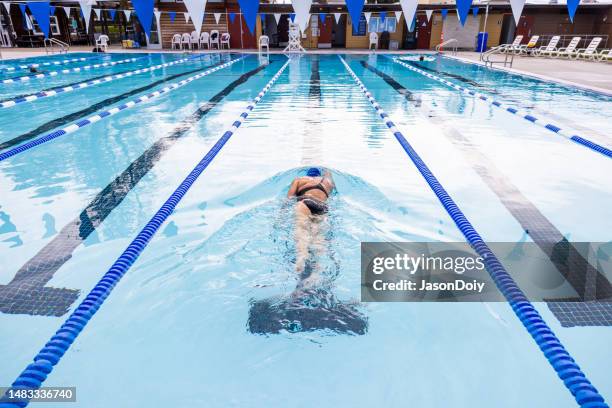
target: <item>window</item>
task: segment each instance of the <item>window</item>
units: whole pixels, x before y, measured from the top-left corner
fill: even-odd
[[[368,26],[368,32],[382,32],[386,31],[392,33],[396,31],[397,22],[395,17],[387,17],[382,22],[380,17],[371,17],[370,22]]]
[[[352,35],[355,36],[365,36],[366,34],[367,22],[365,16],[362,14],[360,17],[359,23],[357,24],[352,23]]]
[[[59,35],[61,34],[59,26],[57,17],[55,16],[50,16],[50,31],[52,35]]]

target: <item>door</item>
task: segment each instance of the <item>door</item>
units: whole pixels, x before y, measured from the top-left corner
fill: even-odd
[[[319,24],[319,29],[318,48],[331,48],[332,44],[332,32],[334,16],[330,15],[326,15],[322,23]]]
[[[228,27],[230,35],[230,44],[231,48],[246,49],[253,48],[257,48],[256,43],[255,35],[251,33],[243,18],[242,13],[234,11],[236,13],[233,23],[228,15]],[[228,13],[233,11],[229,10]]]
[[[522,43],[527,44],[530,38],[533,34],[534,16],[528,16],[522,15],[519,20],[516,30],[516,35],[523,35]]]
[[[416,22],[418,30],[417,33],[417,49],[430,49],[430,41],[432,24],[431,21],[427,21],[427,15],[418,14],[417,17],[417,22]]]
[[[337,24],[334,16],[329,16],[333,19],[332,32],[332,47],[345,47],[346,43],[346,21],[347,15],[342,14],[339,19]]]

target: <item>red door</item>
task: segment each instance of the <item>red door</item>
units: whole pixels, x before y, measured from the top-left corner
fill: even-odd
[[[331,48],[333,20],[333,16],[326,14],[324,22],[319,24],[319,34],[318,43],[319,45],[324,44],[326,48]]]
[[[519,20],[516,30],[516,35],[523,35],[522,44],[528,44],[529,40],[533,33],[532,29],[534,24],[534,16],[528,16],[522,15]]]
[[[228,12],[232,12],[236,13],[233,23],[228,15],[228,27],[230,35],[230,44],[231,48],[241,48],[243,49],[256,48],[256,42],[255,35],[250,33],[249,29],[245,22],[242,14],[237,11],[231,10],[227,10]]]
[[[429,49],[430,47],[431,27],[432,29],[431,23],[431,19],[428,23],[426,15],[418,14],[416,23],[417,27],[417,49]]]

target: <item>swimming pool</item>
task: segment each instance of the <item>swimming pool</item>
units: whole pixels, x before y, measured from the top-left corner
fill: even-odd
[[[332,211],[324,227],[325,253],[319,261],[331,293],[343,302],[359,300],[361,241],[465,241],[464,237],[416,167],[355,82],[343,60],[375,98],[485,240],[515,242],[535,239],[524,230],[559,233],[572,241],[609,242],[612,193],[610,157],[411,70],[386,55],[306,55],[289,59],[283,55],[227,54],[84,54],[74,56],[97,59],[65,63],[60,69],[110,62],[124,62],[1,85],[0,100],[15,102],[0,109],[0,323],[0,386],[11,384],[78,306],[197,164],[204,170],[52,371],[44,385],[77,387],[77,406],[381,406],[458,407],[577,406],[574,399],[507,303],[371,303],[357,305],[369,324],[365,336],[321,331],[256,335],[246,329],[252,302],[290,293],[297,283],[293,267],[292,213],[283,202],[289,184],[306,166],[321,165],[333,170],[338,192],[330,201]],[[531,111],[610,149],[611,97],[437,57],[433,62],[413,62],[417,69]],[[574,327],[562,321],[542,302],[534,305],[604,398],[612,394],[609,378],[611,327],[602,324]],[[30,75],[22,66],[44,60],[5,62],[2,78]],[[539,217],[525,216],[508,202],[537,208]],[[43,74],[60,68],[40,66]],[[156,66],[154,71],[127,73]]]

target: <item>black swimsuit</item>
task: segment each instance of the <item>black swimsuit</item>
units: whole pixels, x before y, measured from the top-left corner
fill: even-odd
[[[306,187],[296,192],[297,200],[304,203],[309,209],[313,215],[322,215],[328,212],[328,207],[326,203],[311,197],[304,196],[305,192],[315,189],[322,191],[327,197],[330,196],[320,181],[319,183],[313,186]]]

